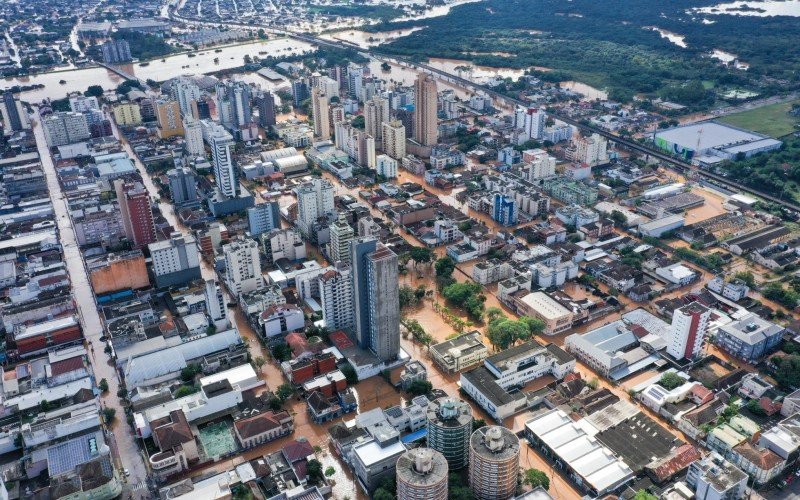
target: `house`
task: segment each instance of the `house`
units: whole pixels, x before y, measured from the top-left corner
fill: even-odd
[[[688,468],[694,461],[699,460],[702,456],[698,449],[694,446],[690,444],[684,444],[674,450],[668,455],[659,459],[654,460],[644,468],[646,473],[656,484],[664,484],[666,483]]]
[[[329,421],[356,410],[358,406],[353,388],[349,388],[331,396],[327,396],[320,391],[315,391],[307,396],[306,402],[313,421],[318,424]]]
[[[191,462],[195,461],[200,458],[194,436],[183,411],[179,409],[170,412],[168,416],[150,422],[153,440],[160,450],[149,457],[150,467],[156,475],[162,478],[186,470]]]

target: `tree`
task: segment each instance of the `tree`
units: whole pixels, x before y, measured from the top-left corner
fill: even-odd
[[[346,363],[340,367],[340,371],[345,375],[346,379],[348,385],[355,385],[358,381],[358,377],[356,372],[353,366],[349,363]]]
[[[104,378],[102,378],[99,383],[98,386],[101,391],[102,392],[106,392],[109,390],[109,386],[108,381]]]
[[[549,478],[546,473],[540,470],[533,468],[528,468],[524,473],[524,483],[533,487],[534,489],[540,486],[547,491],[549,488],[550,482]]]
[[[291,348],[285,343],[275,345],[272,349],[272,353],[275,359],[281,362],[286,361],[290,359],[292,355]]]
[[[507,319],[504,314],[501,308],[495,307],[491,307],[485,310],[486,317],[489,323],[491,323],[499,319]]]
[[[472,423],[472,430],[474,433],[474,431],[486,426],[486,423],[484,419],[478,418],[479,419],[474,419]]]
[[[542,333],[546,327],[546,323],[542,319],[535,317],[523,316],[518,320],[523,323],[527,326],[530,331],[531,335],[537,335]]]
[[[265,358],[261,356],[257,356],[254,360],[254,362],[260,373],[262,369],[266,362]]]
[[[324,479],[322,464],[316,459],[312,459],[307,462],[307,473],[309,480],[313,483],[317,484],[323,481]]]
[[[42,412],[46,412],[50,410],[51,409],[51,405],[48,401],[43,399],[40,403],[39,405]]]
[[[352,127],[363,130],[365,127],[365,118],[363,115],[359,115],[354,118],[351,123]]]
[[[408,386],[408,392],[415,396],[425,395],[430,393],[433,389],[432,383],[426,380],[415,380]]]
[[[90,97],[100,97],[103,95],[104,91],[102,86],[98,85],[90,85],[86,91],[84,93],[85,96]]]
[[[417,264],[423,263],[421,264],[432,262],[434,254],[429,248],[425,247],[412,247],[410,251],[410,258]]]
[[[783,390],[788,390],[800,387],[800,356],[796,355],[790,355],[783,358],[777,357],[770,358],[772,362],[778,366],[775,372],[775,379]]]
[[[447,256],[440,258],[436,261],[434,266],[437,278],[445,279],[451,278],[454,271],[456,267],[456,262],[451,258]]]
[[[634,495],[633,500],[658,500],[658,497],[654,495],[643,489],[641,489]]]
[[[190,364],[181,370],[181,379],[185,382],[189,383],[193,383],[196,374],[200,372],[200,367],[196,364]]]
[[[330,477],[336,474],[336,469],[332,466],[330,466],[325,469],[325,473],[324,473],[326,477]]]
[[[128,391],[126,388],[122,387],[120,387],[117,392],[117,396],[122,399],[128,398],[127,397],[128,393]]]
[[[399,290],[399,300],[401,309],[409,307],[414,307],[418,304],[419,300],[415,292],[411,287],[407,285],[402,285]]]
[[[627,217],[621,212],[617,210],[612,210],[610,215],[610,219],[614,222],[614,227],[624,227],[627,223]]]
[[[293,386],[288,383],[284,383],[277,388],[276,395],[280,400],[284,402],[288,399],[294,394],[295,390]]]
[[[108,423],[112,422],[115,418],[116,413],[116,409],[107,407],[102,410],[102,413],[105,421]]]
[[[752,272],[748,271],[738,272],[734,274],[734,279],[740,280],[744,282],[748,287],[754,287],[755,283],[755,278]]]
[[[686,383],[686,380],[681,377],[674,372],[666,372],[657,383],[668,390],[674,389]]]
[[[384,488],[379,488],[375,490],[373,496],[373,500],[394,500],[394,496]]]
[[[174,394],[174,398],[178,399],[195,393],[198,389],[192,385],[183,385],[177,389]]]
[[[519,320],[497,319],[490,323],[487,329],[487,336],[496,350],[504,350],[514,343],[518,340],[530,339],[532,330],[525,321]]]

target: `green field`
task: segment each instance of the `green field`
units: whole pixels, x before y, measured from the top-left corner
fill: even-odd
[[[800,101],[774,104],[722,117],[718,121],[742,128],[750,130],[774,137],[780,137],[791,133],[796,130],[795,124],[800,123],[800,119],[788,113],[794,103],[800,102]]]

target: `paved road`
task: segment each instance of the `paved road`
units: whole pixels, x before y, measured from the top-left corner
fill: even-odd
[[[78,306],[95,376],[98,382],[105,377],[109,386],[109,391],[100,397],[101,406],[115,409],[117,417],[108,429],[114,434],[109,438],[116,441],[122,466],[130,471],[129,484],[136,484],[147,479],[147,471],[133,434],[125,419],[124,410],[116,394],[119,386],[116,370],[103,350],[103,345],[100,340],[103,330],[82,256],[77,245],[75,233],[68,212],[66,202],[62,195],[55,168],[46,143],[43,128],[36,124],[33,130],[57,221],[60,241],[64,250],[64,256],[70,276],[74,298]],[[149,498],[148,490],[134,492],[132,498]]]

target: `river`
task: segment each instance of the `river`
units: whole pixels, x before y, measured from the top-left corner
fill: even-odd
[[[245,55],[254,57],[271,55],[276,56],[296,54],[313,50],[313,45],[286,37],[265,41],[256,41],[219,48],[220,52],[210,49],[201,50],[192,58],[186,53],[170,56],[163,59],[150,61],[145,67],[138,63],[120,66],[123,70],[140,78],[162,81],[185,74],[209,73],[241,66]],[[122,77],[102,67],[51,72],[21,77],[7,78],[3,80],[3,87],[18,85],[43,84],[45,87],[25,92],[21,95],[21,99],[31,102],[39,102],[45,98],[58,99],[65,97],[70,92],[84,92],[89,85],[100,85],[105,89],[114,88],[124,81]],[[218,62],[213,62],[216,57]]]

